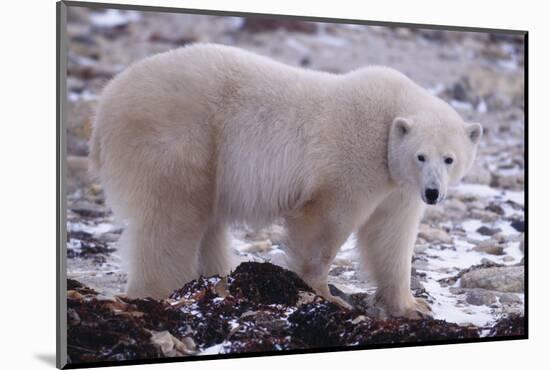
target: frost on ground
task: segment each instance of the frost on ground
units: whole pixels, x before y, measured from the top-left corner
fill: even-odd
[[[176,316],[150,322],[166,302],[124,303],[114,296],[123,292],[125,281],[119,241],[123,226],[116,223],[105,202],[101,186],[87,176],[87,145],[92,117],[101,89],[111,77],[138,59],[193,42],[214,42],[239,46],[292,65],[338,73],[346,72],[368,64],[386,65],[400,70],[441,98],[452,104],[467,121],[483,123],[484,134],[474,167],[460,185],[450,189],[446,200],[438,206],[429,206],[420,227],[413,257],[412,288],[415,294],[429,300],[436,319],[432,321],[446,330],[438,332],[425,321],[405,327],[423,334],[467,338],[472,332],[459,329],[476,327],[476,335],[519,335],[523,329],[524,302],[525,205],[524,200],[524,68],[522,39],[515,36],[333,24],[175,14],[89,11],[83,7],[69,10],[67,160],[67,274],[114,303],[82,303],[79,295],[72,293],[73,316],[69,316],[75,340],[87,333],[86,320],[105,318],[105,330],[109,331],[113,312],[149,312],[143,320],[121,321],[119,330],[131,330],[133,342],[104,353],[94,352],[98,343],[78,343],[103,359],[135,358],[137,347],[148,357],[201,353],[206,355],[229,351],[272,350],[309,346],[351,345],[371,340],[394,342],[399,340],[387,333],[402,330],[397,322],[383,324],[352,314],[339,312],[325,304],[302,303],[302,309],[265,304],[259,311],[256,300],[239,301],[238,309],[221,321],[212,321],[205,307],[184,304]],[[334,292],[364,308],[365,299],[375,291],[375,284],[359,265],[354,237],[350,236],[335,259],[329,277]],[[263,230],[233,229],[232,247],[243,261],[266,261],[286,267],[281,224]],[[236,302],[227,296],[207,296],[211,309],[234,310]],[[387,337],[360,337],[360,330],[373,330],[382,324]],[[246,338],[267,340],[266,348],[251,347]],[[188,331],[177,323],[178,317],[193,323]],[[270,333],[277,332],[279,336],[267,335],[265,323],[273,321]],[[90,293],[75,286],[72,290],[83,296]],[[78,351],[73,353],[75,359],[87,359]],[[309,333],[326,333],[316,338]],[[217,284],[208,278],[203,284]],[[196,292],[204,290],[200,285],[195,285]]]

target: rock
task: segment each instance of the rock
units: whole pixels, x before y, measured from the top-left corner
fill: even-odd
[[[88,155],[88,140],[90,136],[92,127],[92,119],[95,109],[95,102],[85,101],[79,100],[79,101],[68,103],[67,126],[67,154],[70,155],[85,157]]]
[[[68,206],[68,208],[72,211],[78,214],[83,217],[92,217],[90,218],[102,217],[106,215],[107,211],[105,207],[86,201],[80,201]]]
[[[169,331],[165,330],[160,332],[154,331],[151,332],[152,335],[150,339],[152,343],[158,347],[162,352],[165,357],[178,357],[193,354],[197,352],[196,346],[192,338],[186,337],[181,340],[173,336]]]
[[[420,260],[416,260],[412,262],[413,269],[414,268],[420,270],[426,270],[430,268],[431,267],[429,263],[426,261]]]
[[[492,267],[493,266],[498,265],[491,260],[487,258],[482,258],[481,261],[480,260],[482,266]]]
[[[503,261],[506,262],[513,262],[515,259],[513,257],[509,256],[505,256],[504,258],[503,256]]]
[[[479,165],[474,164],[468,172],[464,178],[464,181],[468,183],[480,184],[485,185],[489,185],[491,182],[491,173],[485,168]]]
[[[486,226],[482,226],[476,230],[476,232],[482,235],[487,236],[491,236],[499,232],[503,230],[499,229],[500,228],[492,229]]]
[[[416,244],[414,248],[414,253],[417,254],[421,254],[425,252],[427,250],[429,246],[425,244]]]
[[[452,244],[452,238],[444,230],[432,228],[426,225],[421,225],[419,234],[417,235],[420,237],[431,243],[438,242],[446,244]]]
[[[88,174],[88,157],[76,156],[68,155],[66,160],[67,170],[66,184],[67,188],[67,194],[70,194],[79,189],[83,188],[87,186],[90,180]]]
[[[521,298],[516,295],[517,294],[509,293],[501,293],[503,294],[499,294],[498,296],[500,303],[507,304],[513,304],[520,303],[522,302]]]
[[[476,241],[474,244],[478,247],[485,248],[500,244],[496,240],[490,239],[485,239],[487,240]]]
[[[488,305],[492,304],[496,302],[496,294],[488,290],[482,289],[473,289],[466,291],[466,302],[473,305],[479,306],[484,305]]]
[[[449,287],[449,292],[451,292],[453,294],[457,294],[457,295],[466,293],[465,292],[465,290],[459,287]]]
[[[452,92],[452,97],[457,100],[462,101],[468,101],[468,98],[467,89],[469,89],[469,86],[467,87],[465,82],[467,82],[467,80],[465,81],[461,81],[457,82],[453,85]]]
[[[471,209],[471,214],[472,218],[477,218],[484,222],[488,222],[488,223],[497,221],[500,217],[495,213],[483,210],[475,209]]]
[[[428,207],[425,209],[424,216],[424,220],[431,223],[440,221],[444,218],[445,214],[445,211],[443,207],[439,205],[435,205],[435,206]]]
[[[149,37],[149,41],[155,43],[161,43],[172,44],[179,47],[187,45],[197,41],[195,38],[178,35],[174,35],[166,34],[159,32],[152,32]]]
[[[512,315],[514,316],[505,317],[497,321],[491,330],[488,336],[491,337],[502,337],[517,336],[524,335],[525,331],[525,320],[523,315]]]
[[[117,242],[120,238],[120,234],[115,232],[106,232],[108,233],[101,234],[97,236],[97,240],[102,242],[105,243],[112,243]]]
[[[280,29],[293,32],[298,32],[312,34],[317,32],[317,24],[312,22],[308,22],[289,19],[277,19],[257,17],[247,17],[243,23],[242,30],[255,33],[264,32],[272,32]]]
[[[506,234],[502,232],[497,232],[496,234],[492,235],[492,239],[499,243],[505,243],[511,241],[510,235]]]
[[[445,207],[448,211],[449,210],[462,214],[466,212],[467,210],[467,206],[461,201],[457,199],[450,199],[446,202]]]
[[[246,253],[264,253],[268,252],[272,249],[272,245],[270,241],[269,240],[265,240],[263,241],[259,241],[246,246],[242,248],[242,251]]]
[[[511,222],[511,226],[517,231],[523,233],[524,231],[524,226],[525,228],[524,221],[522,220],[515,220]]]
[[[504,209],[499,205],[495,203],[491,203],[490,205],[485,208],[485,210],[495,213],[501,216],[503,216],[505,213]]]
[[[523,190],[524,186],[524,174],[517,174],[513,175],[495,175],[496,177],[494,180],[496,187],[507,189],[516,190]]]
[[[424,287],[420,280],[417,276],[411,276],[411,290],[415,291],[418,290],[423,290],[424,288]]]
[[[524,290],[524,266],[506,266],[504,267],[493,267],[484,269],[474,270],[463,274],[460,280],[460,286],[464,288],[479,288],[503,292],[513,292],[522,293]]]
[[[494,244],[489,244],[491,245],[478,245],[473,248],[473,250],[480,252],[489,254],[494,255],[499,255],[499,256],[504,254],[504,250],[503,246],[498,245]],[[490,242],[494,242],[492,241],[490,240]]]
[[[245,235],[245,239],[253,241],[264,241],[268,240],[271,243],[277,245],[283,243],[286,235],[285,230],[283,226],[276,224],[274,224],[268,227],[258,230],[254,230],[248,231]]]

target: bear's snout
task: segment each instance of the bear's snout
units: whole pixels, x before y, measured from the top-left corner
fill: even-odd
[[[439,191],[438,189],[428,188],[425,192],[425,197],[428,204],[436,204],[439,197]]]

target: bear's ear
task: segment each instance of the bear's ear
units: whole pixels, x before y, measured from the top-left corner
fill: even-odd
[[[471,141],[476,145],[479,143],[483,132],[483,129],[480,123],[470,123],[466,125],[466,130],[468,135]]]
[[[392,126],[392,130],[397,136],[397,137],[401,138],[408,134],[410,132],[412,125],[412,121],[409,119],[401,117],[396,117],[393,121]]]

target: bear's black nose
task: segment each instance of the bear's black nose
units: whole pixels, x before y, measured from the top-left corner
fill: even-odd
[[[426,193],[425,191],[426,198],[429,204],[435,204],[439,196],[439,192],[438,189],[426,189]]]

